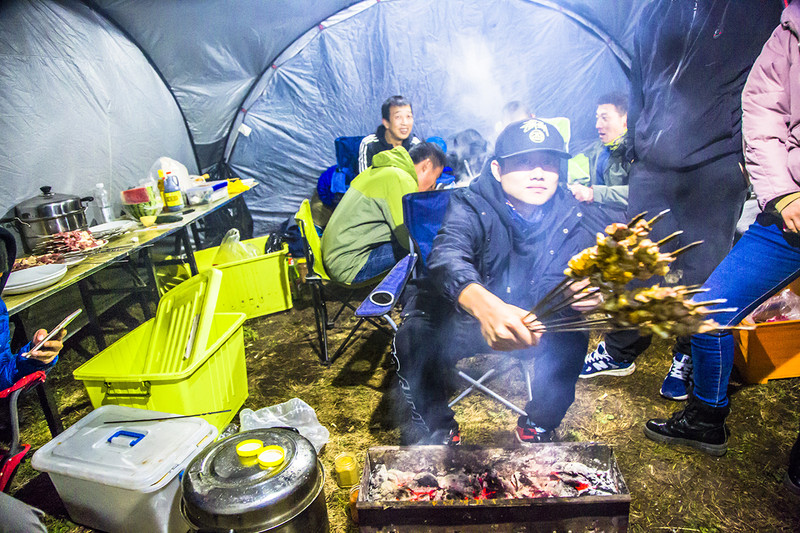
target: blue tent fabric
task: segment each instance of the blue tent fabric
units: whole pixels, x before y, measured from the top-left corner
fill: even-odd
[[[522,99],[543,116],[568,116],[574,124],[576,150],[592,136],[593,99],[599,91],[625,88],[625,62],[638,16],[651,0],[511,0],[500,3],[489,0],[205,0],[193,3],[144,0],[8,0],[0,3],[0,124],[3,137],[0,194],[1,211],[34,194],[38,186],[58,183],[60,192],[83,194],[101,180],[113,192],[139,182],[157,156],[167,156],[182,162],[193,173],[221,168],[263,184],[247,195],[259,234],[276,228],[313,190],[317,176],[334,160],[333,138],[371,133],[380,121],[379,104],[390,94],[403,93],[414,102],[417,136],[439,135],[448,139],[456,132],[473,127],[493,140],[494,111],[510,99]]]
[[[259,234],[294,212],[301,201],[312,193],[317,178],[333,159],[331,139],[373,131],[380,120],[380,104],[388,95],[403,94],[413,102],[416,132],[421,138],[434,134],[446,138],[471,127],[492,141],[503,104],[511,100],[524,100],[539,116],[565,116],[572,122],[572,151],[580,151],[596,138],[595,119],[596,97],[613,90],[627,91],[628,82],[623,64],[606,41],[560,10],[536,2],[513,0],[503,3],[504,9],[488,9],[485,0],[442,0],[433,3],[419,0],[385,0],[351,7],[352,15],[330,24],[323,23],[303,37],[301,46],[291,47],[254,87],[258,88],[246,101],[230,140],[227,165],[238,176],[252,178],[268,186],[256,189],[248,202]]]

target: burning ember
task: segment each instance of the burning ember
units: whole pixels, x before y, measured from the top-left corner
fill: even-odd
[[[618,493],[613,475],[610,470],[599,470],[576,461],[560,461],[550,464],[540,462],[526,454],[524,458],[514,457],[513,453],[492,465],[474,469],[465,465],[445,470],[429,469],[425,471],[414,471],[389,468],[384,464],[375,464],[372,469],[369,484],[369,500],[420,501],[469,500],[569,497],[608,495]]]
[[[459,531],[467,533],[526,531],[599,531],[621,533],[627,531],[630,496],[611,449],[601,443],[558,443],[526,445],[510,449],[496,448],[431,446],[373,447],[367,453],[356,506],[361,530],[366,533],[401,533]]]

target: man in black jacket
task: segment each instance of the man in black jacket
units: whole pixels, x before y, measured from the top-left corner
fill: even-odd
[[[566,153],[564,140],[554,126],[536,118],[511,124],[498,136],[491,165],[467,188],[455,192],[428,260],[428,275],[408,289],[404,318],[396,338],[395,360],[400,383],[412,412],[412,422],[427,436],[423,442],[435,444],[459,444],[460,434],[449,404],[445,377],[458,359],[492,351],[505,351],[523,359],[534,358],[533,400],[526,405],[527,416],[520,416],[516,430],[517,439],[526,442],[548,442],[574,399],[574,389],[588,345],[588,333],[541,333],[528,310],[564,278],[563,272],[571,256],[595,243],[595,235],[610,221],[600,206],[580,204],[566,188]],[[575,314],[569,307],[562,314]]]
[[[665,281],[685,285],[702,284],[731,249],[736,225],[747,195],[747,180],[743,171],[741,127],[741,92],[751,67],[780,18],[782,3],[778,0],[739,1],[735,0],[657,0],[644,9],[634,36],[634,55],[631,68],[631,94],[628,126],[634,149],[634,160],[629,178],[629,216],[645,211],[653,215],[669,208],[669,214],[655,226],[652,235],[654,241],[678,230],[684,233],[669,244],[674,249],[696,241],[704,243],[679,257],[671,268],[673,276]],[[581,377],[630,374],[634,368],[633,360],[650,345],[650,337],[640,337],[636,331],[613,332],[588,356]],[[692,373],[690,341],[687,337],[678,339],[674,348],[672,366],[661,388],[661,394],[668,399],[686,400]]]
[[[357,175],[363,172],[372,164],[372,160],[375,154],[401,145],[408,151],[413,145],[421,142],[412,132],[414,120],[411,103],[404,96],[397,95],[389,97],[381,106],[382,124],[377,128],[376,132],[363,138],[359,147]]]

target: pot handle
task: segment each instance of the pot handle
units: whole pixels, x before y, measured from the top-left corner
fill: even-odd
[[[17,222],[26,226],[30,227],[29,223],[15,216],[16,217],[12,217],[0,219],[0,224],[5,224]]]
[[[86,202],[90,202],[94,200],[94,197],[92,196],[88,196],[80,198],[80,201],[81,203]]]

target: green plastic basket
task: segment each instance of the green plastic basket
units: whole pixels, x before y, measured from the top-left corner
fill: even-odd
[[[242,325],[246,317],[241,313],[214,313],[216,299],[223,276],[218,270],[212,269],[186,281],[165,295],[159,304],[156,316],[126,335],[75,370],[73,376],[83,382],[93,407],[110,404],[181,414],[192,414],[231,409],[227,412],[202,417],[221,431],[230,422],[246,399],[248,392]]]

